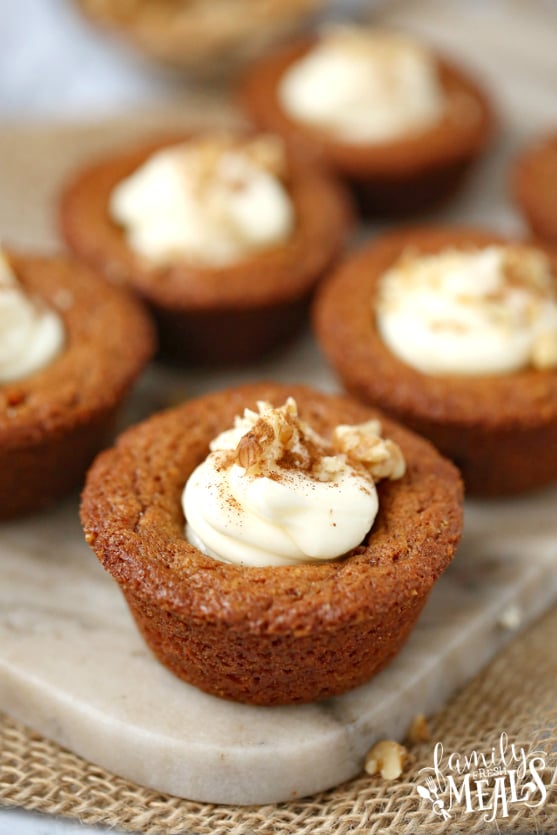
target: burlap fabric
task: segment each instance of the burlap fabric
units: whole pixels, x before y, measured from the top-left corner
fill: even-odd
[[[182,800],[140,787],[88,763],[3,716],[0,720],[0,804],[17,806],[153,835],[251,835],[320,835],[358,833],[426,833],[557,832],[557,607],[516,640],[430,721],[431,741],[410,747],[414,760],[398,781],[387,783],[381,778],[364,775],[333,790],[295,802],[257,807],[219,806]],[[458,810],[449,822],[443,822],[417,794],[418,772],[421,767],[431,766],[434,742],[441,741],[447,751],[469,752],[474,749],[489,752],[503,730],[517,747],[544,749],[547,754],[543,780],[549,791],[543,807],[535,809],[515,805],[509,806],[509,816],[487,825],[481,814]]]

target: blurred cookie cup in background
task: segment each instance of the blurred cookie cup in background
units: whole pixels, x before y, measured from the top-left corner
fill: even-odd
[[[315,37],[298,40],[258,61],[246,72],[239,86],[239,102],[258,128],[277,132],[296,149],[325,162],[352,186],[364,213],[381,218],[404,216],[431,209],[449,198],[462,183],[467,172],[488,147],[493,137],[495,125],[493,108],[486,91],[459,66],[408,34],[368,26],[328,25]]]
[[[95,0],[74,0],[75,4],[90,20],[149,58],[163,65],[187,72],[190,76],[202,79],[221,79],[239,69],[276,43],[292,35],[308,24],[324,4],[323,0],[210,0]]]
[[[73,254],[103,271],[111,280],[124,283],[147,302],[159,325],[160,344],[164,357],[182,363],[227,365],[253,361],[292,339],[306,319],[308,302],[317,283],[338,259],[352,225],[351,201],[342,186],[322,169],[299,160],[276,135],[229,132],[207,132],[132,148],[77,171],[61,195],[60,220],[62,233]]]

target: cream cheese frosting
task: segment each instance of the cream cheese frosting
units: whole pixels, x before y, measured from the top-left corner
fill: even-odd
[[[426,374],[454,374],[467,375],[512,373],[530,366],[541,369],[557,367],[557,294],[549,260],[545,254],[534,248],[508,245],[495,245],[469,251],[450,249],[432,255],[420,255],[409,250],[381,277],[376,308],[376,320],[381,337],[392,352],[405,363]]]
[[[41,301],[27,295],[0,249],[0,384],[10,383],[26,377],[48,365],[61,351],[65,342],[65,329],[61,318],[56,311],[49,308]]]
[[[353,26],[334,26],[324,31],[317,44],[305,55],[290,66],[283,75],[278,88],[278,98],[283,109],[293,119],[322,130],[339,140],[351,143],[376,143],[394,140],[406,134],[425,130],[442,118],[446,107],[446,98],[437,71],[436,62],[429,50],[403,34]]]
[[[295,210],[284,181],[287,167],[284,148],[279,138],[267,135],[244,139],[223,134],[218,136],[203,136],[155,152],[137,169],[113,189],[109,203],[109,211],[113,220],[123,227],[128,244],[135,253],[155,265],[169,264],[180,259],[202,266],[213,267],[227,266],[261,250],[283,243],[290,237],[295,225]]]
[[[233,428],[220,434],[210,445],[210,453],[191,475],[184,488],[182,499],[188,541],[204,553],[219,560],[250,566],[263,566],[318,562],[337,558],[359,545],[372,526],[378,511],[378,496],[374,483],[381,478],[399,479],[405,472],[404,458],[397,444],[381,438],[381,427],[377,421],[355,426],[338,426],[330,441],[323,439],[299,418],[295,401],[290,397],[283,406],[276,408],[265,402],[258,403],[258,411],[245,410],[243,417],[237,417]]]

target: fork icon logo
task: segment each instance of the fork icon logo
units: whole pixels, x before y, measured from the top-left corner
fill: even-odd
[[[451,816],[445,808],[444,801],[439,796],[439,790],[435,780],[431,777],[426,777],[426,786],[418,784],[417,791],[420,796],[432,803],[434,814],[441,816],[445,820],[451,819]]]

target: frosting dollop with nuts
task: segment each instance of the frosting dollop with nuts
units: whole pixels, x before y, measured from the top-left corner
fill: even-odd
[[[26,377],[48,365],[62,350],[65,340],[65,329],[61,318],[56,311],[48,307],[40,300],[29,295],[18,280],[0,249],[0,384],[12,382]]]
[[[556,280],[547,256],[536,248],[509,244],[489,246],[471,250],[447,249],[435,254],[419,254],[410,249],[381,277],[376,308],[377,325],[382,338],[391,351],[405,363],[426,374],[503,374],[527,368],[545,369],[557,367],[557,301]]]
[[[336,427],[330,440],[324,439],[299,417],[296,402],[290,397],[284,405],[276,408],[266,402],[258,402],[258,412],[246,409],[242,417],[237,417],[233,428],[221,434],[210,443],[210,454],[192,473],[184,488],[182,499],[188,541],[204,553],[219,560],[250,566],[284,565],[329,560],[342,556],[360,544],[372,526],[378,511],[378,499],[375,482],[383,478],[398,479],[406,472],[402,451],[393,441],[382,439],[380,422],[374,420],[360,425],[341,425]]]
[[[224,134],[200,137],[155,152],[133,173],[114,188],[110,197],[109,211],[113,220],[123,227],[128,245],[135,253],[154,265],[168,265],[180,259],[204,267],[223,267],[263,250],[282,243],[291,236],[295,223],[295,212],[285,181],[287,177],[287,163],[284,147],[280,138],[269,135],[246,138]]]
[[[308,53],[293,63],[283,75],[278,88],[278,97],[285,112],[295,120],[317,128],[344,142],[353,143],[377,143],[398,139],[406,134],[423,131],[442,119],[446,106],[446,97],[439,79],[435,60],[428,49],[405,35],[362,27],[337,25],[325,30],[318,42]]]

